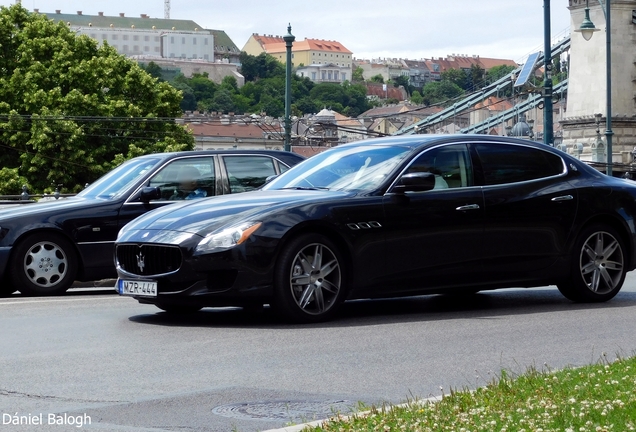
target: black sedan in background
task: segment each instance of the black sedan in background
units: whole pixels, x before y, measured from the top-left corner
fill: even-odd
[[[619,292],[627,272],[636,268],[635,249],[636,183],[609,177],[562,152],[543,144],[510,138],[479,135],[415,135],[368,140],[339,146],[304,161],[256,191],[234,196],[221,196],[163,208],[138,218],[123,228],[116,243],[117,292],[171,312],[195,311],[206,306],[255,306],[269,303],[282,317],[295,322],[313,322],[329,319],[345,299],[403,296],[429,293],[470,292],[500,288],[556,285],[564,296],[574,301],[597,302],[609,300]]]
[[[218,150],[152,154],[131,159],[101,178],[74,197],[60,200],[13,206],[0,212],[0,293],[6,294],[18,291],[27,295],[50,295],[64,293],[75,280],[85,281],[112,277],[116,275],[113,259],[113,244],[119,231],[126,223],[148,211],[183,200],[248,191],[261,186],[267,178],[284,172],[305,158],[291,152],[247,150]]]

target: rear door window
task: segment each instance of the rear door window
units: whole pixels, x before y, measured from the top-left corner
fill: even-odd
[[[563,161],[559,156],[543,150],[522,145],[491,143],[480,143],[475,146],[483,172],[485,185],[496,185],[535,180],[563,174],[565,170]]]
[[[223,156],[223,161],[228,177],[231,193],[238,193],[253,190],[263,185],[268,177],[272,176],[277,174],[275,168],[273,159],[267,156],[253,155],[237,155],[235,156]]]

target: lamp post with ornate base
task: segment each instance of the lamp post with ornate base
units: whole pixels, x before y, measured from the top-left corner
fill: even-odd
[[[296,37],[291,34],[291,26],[289,23],[288,28],[288,33],[283,38],[286,44],[286,76],[285,99],[285,110],[284,127],[285,131],[284,136],[284,151],[290,151],[291,149],[291,89],[292,57],[292,45]]]
[[[610,15],[611,13],[610,0],[598,0],[600,4],[606,20],[606,105],[606,129],[605,134],[606,140],[607,162],[606,174],[612,176],[612,137],[613,133],[612,128],[612,107],[611,84],[611,20]],[[590,40],[594,32],[599,31],[592,22],[589,17],[589,0],[586,1],[585,17],[580,27],[574,31],[580,32],[586,41]]]

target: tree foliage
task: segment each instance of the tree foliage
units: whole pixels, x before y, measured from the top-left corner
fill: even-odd
[[[239,89],[236,79],[230,76],[225,77],[220,85],[214,83],[204,74],[195,74],[190,79],[181,75],[169,82],[183,92],[181,107],[185,110],[193,110],[225,112],[231,111],[238,114],[253,113],[264,113],[273,117],[284,117],[284,110],[286,75],[285,67],[273,57],[264,53],[254,57],[244,52],[241,55],[241,72],[245,79],[245,84]],[[293,115],[299,116],[316,113],[326,107],[352,117],[355,117],[372,107],[367,98],[367,90],[363,82],[353,84],[348,81],[341,83],[315,83],[308,78],[292,74],[291,79],[291,110]]]
[[[194,143],[192,135],[172,120],[181,115],[182,93],[172,87],[155,79],[132,61],[120,55],[106,44],[101,47],[88,36],[78,36],[62,23],[55,24],[43,15],[30,13],[18,4],[10,7],[0,7],[0,145],[4,151],[0,153],[0,193],[19,193],[21,183],[28,184],[31,192],[49,191],[61,183],[67,190],[78,191],[86,182],[91,182],[127,158],[152,152],[191,149]]]
[[[422,90],[422,100],[425,105],[435,105],[433,104],[449,105],[451,101],[464,93],[461,87],[449,80],[443,80],[438,82],[429,82],[425,84]]]

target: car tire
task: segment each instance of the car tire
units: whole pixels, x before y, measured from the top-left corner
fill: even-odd
[[[557,284],[559,291],[568,299],[578,302],[603,302],[611,299],[621,290],[626,274],[626,267],[627,257],[623,239],[615,229],[604,225],[593,225],[583,230],[577,239],[572,253],[571,274],[569,280]]]
[[[37,233],[28,236],[16,245],[11,260],[13,286],[24,295],[33,296],[46,296],[63,294],[74,282],[78,267],[78,258],[73,244],[63,236],[55,233]]]
[[[159,303],[155,305],[160,309],[167,313],[171,314],[180,315],[195,313],[202,309],[202,306],[188,305],[175,304],[167,303]]]
[[[345,292],[345,275],[344,262],[337,246],[328,238],[319,234],[304,234],[290,241],[283,249],[277,263],[275,274],[275,289],[273,306],[280,315],[287,320],[298,323],[311,323],[320,322],[330,319],[344,300]]]

